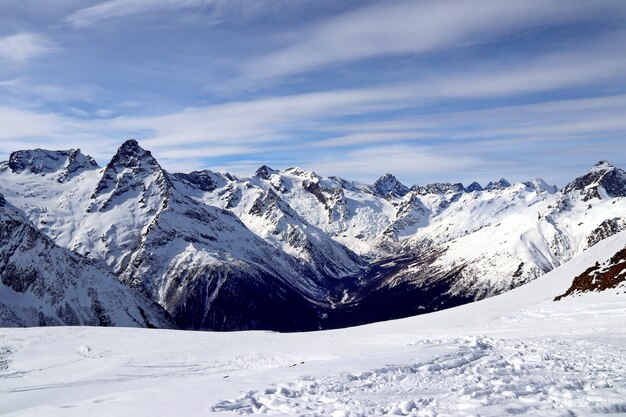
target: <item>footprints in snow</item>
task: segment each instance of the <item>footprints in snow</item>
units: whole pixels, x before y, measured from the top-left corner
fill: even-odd
[[[251,391],[234,400],[223,401],[213,406],[213,411],[231,411],[242,415],[259,413],[268,414],[284,413],[305,416],[338,416],[353,417],[379,415],[435,416],[442,414],[450,416],[467,416],[479,414],[485,416],[529,415],[548,416],[574,415],[581,411],[588,413],[613,413],[626,411],[626,372],[626,349],[591,342],[546,340],[534,341],[494,340],[486,338],[471,338],[453,341],[459,347],[455,353],[440,356],[426,362],[402,366],[390,366],[357,374],[340,374],[304,379],[259,391]]]

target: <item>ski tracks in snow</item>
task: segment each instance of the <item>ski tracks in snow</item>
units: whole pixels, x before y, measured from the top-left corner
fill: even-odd
[[[330,416],[353,417],[382,415],[437,416],[507,416],[511,415],[560,416],[578,416],[604,414],[626,414],[626,346],[601,340],[548,339],[544,340],[496,340],[484,337],[475,337],[435,342],[456,345],[454,353],[445,354],[426,361],[403,365],[392,365],[360,373],[342,373],[313,378],[307,377],[293,382],[276,385],[263,390],[247,392],[237,399],[222,401],[212,407],[215,412],[232,412],[240,414],[278,414],[308,416]],[[425,341],[415,345],[416,350],[434,341]]]

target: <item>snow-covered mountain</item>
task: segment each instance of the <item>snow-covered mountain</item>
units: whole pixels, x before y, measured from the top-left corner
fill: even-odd
[[[336,177],[323,177],[295,166],[281,171],[263,165],[250,178],[208,171],[172,174],[163,170],[153,156],[133,140],[126,141],[103,170],[79,151],[17,151],[0,168],[0,190],[10,202],[25,212],[31,221],[58,244],[105,263],[119,279],[162,305],[183,328],[210,329],[265,328],[288,330],[341,326],[433,311],[501,293],[539,277],[603,239],[626,228],[626,172],[603,161],[559,191],[541,179],[512,184],[503,179],[487,184],[437,183],[408,187],[388,173],[371,185],[352,182]]]
[[[156,301],[173,316],[179,327],[197,329],[223,329],[268,328],[287,330],[298,327],[316,328],[320,319],[315,302],[326,299],[328,291],[326,280],[336,278],[323,273],[278,249],[250,231],[232,212],[202,203],[180,192],[169,174],[164,171],[153,157],[132,139],[123,144],[107,166],[101,170],[96,167],[61,184],[56,179],[64,173],[52,170],[47,176],[35,178],[30,168],[17,173],[5,168],[6,186],[15,199],[43,229],[60,243],[81,254],[104,261],[121,281]],[[65,203],[73,200],[71,210]]]
[[[86,170],[98,167],[96,161],[92,158],[81,153],[79,149],[72,149],[68,151],[52,151],[39,149],[29,150],[18,151],[11,153],[8,163],[8,167],[15,173],[27,172],[40,175],[55,174],[59,182],[66,180],[72,176]]]
[[[0,194],[0,327],[24,326],[75,325],[149,327],[168,328],[173,326],[173,322],[161,307],[119,282],[116,277],[96,262],[58,246],[27,220],[22,213],[10,204]]]

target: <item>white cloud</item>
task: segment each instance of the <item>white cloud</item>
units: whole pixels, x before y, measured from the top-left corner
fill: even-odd
[[[161,0],[157,1],[135,0],[113,0],[104,2],[85,8],[80,9],[67,17],[66,21],[75,27],[79,28],[91,26],[110,19],[114,19],[129,16],[154,12],[160,12],[202,4],[201,0]]]
[[[240,24],[247,24],[251,22],[260,20],[293,18],[311,11],[333,11],[356,7],[358,2],[353,5],[348,3],[340,4],[334,0],[187,0],[109,0],[102,1],[97,4],[79,9],[68,15],[65,20],[76,28],[83,28],[130,18],[152,17],[161,15],[171,19],[173,12],[180,12],[197,11],[202,12],[202,22],[206,24],[217,24],[230,21]]]
[[[343,147],[359,145],[367,145],[379,143],[389,143],[415,140],[421,138],[427,138],[432,137],[431,133],[418,131],[400,132],[392,130],[391,131],[373,132],[362,132],[342,135],[326,139],[315,141],[315,146],[332,147]]]
[[[129,131],[123,132],[112,127],[109,121],[87,120],[78,119],[51,112],[43,112],[32,109],[24,109],[0,106],[0,155],[7,156],[10,152],[21,149],[43,148],[50,149],[60,149],[81,148],[84,152],[94,156],[97,160],[107,162],[120,144],[129,135]]]
[[[297,129],[302,130],[313,129],[327,118],[364,114],[408,106],[406,102],[414,95],[401,88],[389,87],[358,90],[336,90],[237,102],[189,109],[174,114],[152,117],[118,119],[115,124],[121,128],[140,129],[147,129],[154,132],[154,136],[147,141],[152,147],[174,143],[207,143],[218,142],[230,145],[237,143],[266,143],[285,138],[289,130]]]
[[[55,51],[57,47],[54,43],[42,36],[34,33],[23,32],[1,37],[0,38],[0,61],[4,60],[15,63],[23,63],[38,56]]]
[[[609,13],[615,9],[624,13],[624,3],[601,1],[596,2],[547,0],[542,2],[526,1],[490,0],[409,1],[382,2],[333,18],[291,35],[299,40],[282,49],[250,61],[243,70],[243,78],[255,81],[297,74],[351,61],[381,56],[421,53],[486,41],[508,34],[569,20],[576,19],[599,10]]]
[[[371,181],[386,172],[391,172],[398,176],[410,179],[425,175],[431,176],[469,170],[486,162],[477,156],[460,155],[447,152],[443,152],[439,149],[431,147],[405,144],[392,145],[378,146],[342,153],[331,158],[326,158],[308,162],[319,173],[326,175],[337,175],[345,178]]]
[[[257,147],[286,140],[293,146],[324,135],[318,146],[345,146],[350,144],[401,141],[437,136],[429,127],[429,120],[422,119],[417,127],[414,120],[405,126],[389,123],[377,132],[361,130],[357,132],[339,120],[344,117],[374,115],[400,109],[418,109],[438,101],[474,98],[508,97],[523,94],[583,86],[605,81],[623,79],[626,72],[626,57],[615,52],[620,46],[608,41],[603,49],[587,45],[580,46],[577,54],[560,54],[528,60],[523,67],[494,68],[485,64],[482,71],[449,73],[421,81],[399,85],[347,90],[334,90],[233,102],[194,108],[166,115],[146,117],[130,117],[116,120],[113,124],[118,128],[153,132],[144,143],[155,148],[186,144],[217,143],[222,146],[245,145],[249,147]],[[483,120],[485,126],[493,125],[493,121]]]
[[[470,98],[493,97],[554,90],[573,87],[586,84],[605,83],[626,78],[626,49],[623,41],[626,32],[619,32],[611,36],[578,46],[576,51],[556,53],[544,56],[536,57],[514,65],[494,67],[494,64],[485,64],[463,74],[446,74],[438,78],[422,82],[422,94],[436,98]]]
[[[98,96],[99,89],[93,86],[88,85],[74,84],[70,86],[66,85],[45,84],[32,81],[26,77],[20,77],[0,82],[0,91],[3,90],[4,98],[12,97],[23,102],[27,102],[32,105],[36,102],[41,102],[46,104],[51,103],[78,101],[94,101]]]
[[[5,107],[0,107],[0,126],[3,126],[0,130],[0,140],[9,139],[13,139],[31,136],[40,136],[54,134],[61,126],[65,124],[63,118],[53,114],[41,114],[25,110],[16,109]]]

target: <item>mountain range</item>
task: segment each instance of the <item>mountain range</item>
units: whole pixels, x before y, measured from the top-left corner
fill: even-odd
[[[0,167],[1,219],[2,223],[0,276],[3,288],[0,304],[2,325],[77,324],[155,326],[202,330],[268,329],[286,331],[340,327],[434,311],[502,293],[541,276],[605,238],[626,228],[626,172],[603,160],[559,190],[541,179],[511,184],[505,178],[486,184],[439,183],[407,186],[388,173],[371,185],[324,176],[296,167],[278,170],[263,165],[249,178],[209,170],[169,174],[150,153],[132,139],[125,142],[104,169],[80,150],[54,151],[40,149],[16,151]],[[70,289],[84,292],[70,299]]]

